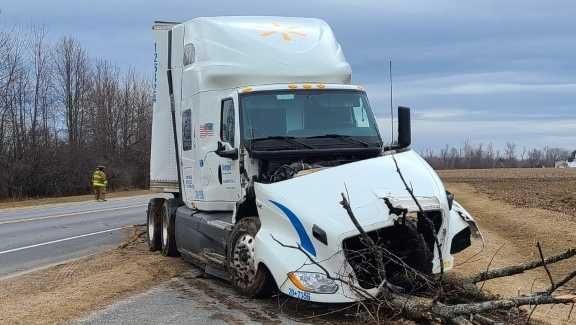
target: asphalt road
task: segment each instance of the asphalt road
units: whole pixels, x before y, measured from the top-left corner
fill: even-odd
[[[95,253],[118,245],[125,237],[129,227],[135,224],[142,224],[146,222],[145,212],[150,195],[125,198],[112,199],[106,202],[82,202],[0,210],[0,278],[54,264]]]

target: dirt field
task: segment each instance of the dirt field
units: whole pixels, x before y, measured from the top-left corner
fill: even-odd
[[[462,170],[440,171],[441,177],[448,183],[464,183],[472,185],[479,191],[494,199],[504,201],[516,207],[527,208],[540,208],[564,213],[572,216],[576,219],[576,169],[501,169],[479,170]]]
[[[447,188],[455,194],[457,200],[474,215],[486,238],[486,247],[478,256],[472,256],[482,248],[479,242],[475,243],[473,249],[468,250],[457,256],[456,271],[463,273],[472,273],[486,268],[494,256],[491,268],[513,264],[534,259],[539,259],[535,245],[539,241],[542,245],[546,255],[557,253],[569,248],[576,247],[576,219],[574,211],[576,199],[576,171],[567,170],[519,169],[504,169],[500,170],[479,170],[447,171],[441,172],[441,177],[445,180]],[[538,291],[550,285],[543,268],[519,276],[498,280],[489,281],[484,285],[493,292],[504,295],[513,295]],[[554,324],[574,324],[574,314],[570,321],[565,321],[570,309],[569,305],[554,308],[538,307],[535,313],[536,318]],[[568,260],[552,268],[553,275],[556,279],[576,269],[576,262]],[[576,288],[576,282],[572,281],[569,287]]]

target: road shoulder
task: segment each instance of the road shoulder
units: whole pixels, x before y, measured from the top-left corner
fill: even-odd
[[[0,210],[6,210],[26,208],[36,207],[43,206],[41,207],[50,206],[56,206],[64,204],[84,202],[94,201],[94,197],[91,193],[86,195],[69,196],[46,198],[19,200],[8,200],[0,201]],[[137,196],[150,195],[155,193],[148,190],[130,190],[128,191],[121,191],[108,193],[107,198],[112,200]]]
[[[0,281],[0,324],[47,324],[68,322],[97,309],[102,308],[118,300],[146,290],[160,282],[171,278],[187,269],[188,265],[180,259],[167,259],[157,254],[150,254],[142,243],[143,231],[138,229],[125,244],[113,250],[61,264],[38,271]]]

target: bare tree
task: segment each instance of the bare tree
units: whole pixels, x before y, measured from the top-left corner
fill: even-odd
[[[52,74],[50,60],[50,56],[46,42],[46,37],[47,31],[45,27],[34,27],[32,31],[31,49],[32,55],[33,89],[33,101],[31,119],[30,134],[33,146],[36,146],[39,135],[42,135],[44,146],[46,146],[48,141],[48,111],[51,100],[49,97],[52,84]],[[40,124],[40,132],[38,132],[38,124]]]
[[[119,68],[108,61],[100,59],[91,59],[77,40],[65,36],[55,45],[48,43],[46,27],[34,27],[27,29],[14,27],[8,30],[0,30],[0,167],[3,171],[0,175],[0,198],[40,196],[84,193],[89,190],[88,176],[96,162],[107,163],[117,177],[110,183],[112,187],[146,186],[148,177],[148,160],[141,158],[149,155],[151,124],[151,87],[144,77],[136,74],[132,68],[124,75]]]
[[[86,121],[87,109],[87,98],[90,87],[90,63],[86,52],[75,39],[68,37],[64,37],[56,46],[54,56],[60,101],[64,106],[65,112],[65,118],[68,136],[68,142],[72,145],[77,145],[81,143]]]
[[[535,148],[529,149],[524,147],[518,159],[516,155],[516,143],[506,142],[503,153],[495,148],[491,142],[487,145],[479,144],[473,145],[468,139],[459,147],[451,147],[447,145],[441,149],[437,153],[431,149],[426,149],[425,158],[435,169],[456,169],[479,168],[499,168],[506,167],[510,168],[521,167],[554,167],[557,161],[567,160],[570,156],[570,152],[565,149],[546,146],[542,149]]]
[[[515,167],[516,155],[516,146],[514,143],[508,142],[505,145],[504,153],[504,157],[507,163],[507,167]]]

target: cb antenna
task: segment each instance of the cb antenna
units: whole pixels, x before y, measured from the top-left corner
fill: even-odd
[[[391,146],[394,142],[394,121],[393,102],[393,87],[392,68],[392,62],[390,59],[389,64],[389,74],[390,94],[390,103],[391,123]]]

